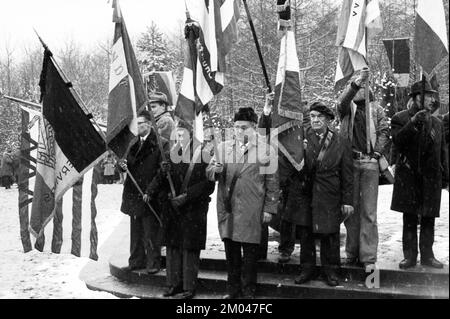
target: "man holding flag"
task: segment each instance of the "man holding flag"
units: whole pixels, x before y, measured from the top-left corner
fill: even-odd
[[[351,143],[354,169],[353,200],[354,214],[345,221],[347,231],[346,246],[347,264],[356,264],[361,263],[365,266],[373,265],[377,258],[378,232],[376,220],[379,172],[379,166],[378,161],[381,157],[389,137],[389,126],[383,109],[375,102],[375,98],[369,87],[369,71],[367,67],[367,40],[382,29],[378,0],[344,0],[337,34],[336,45],[340,47],[335,80],[336,88],[346,84],[356,70],[362,70],[359,77],[348,86],[341,95],[338,104],[338,111],[342,121],[341,125],[340,134]]]

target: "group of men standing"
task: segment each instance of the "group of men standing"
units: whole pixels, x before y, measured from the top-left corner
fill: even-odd
[[[122,211],[131,217],[131,240],[129,270],[145,268],[148,273],[157,273],[161,267],[161,246],[166,245],[167,290],[164,297],[193,298],[195,294],[201,250],[205,249],[208,206],[217,181],[217,214],[219,231],[225,247],[228,281],[226,298],[254,298],[256,293],[257,261],[261,256],[260,247],[264,247],[264,229],[276,216],[281,224],[280,262],[288,261],[293,250],[296,238],[300,240],[300,275],[294,280],[299,285],[316,277],[316,254],[315,239],[320,239],[320,260],[326,283],[331,286],[339,285],[340,250],[339,245],[340,223],[344,223],[347,231],[345,264],[373,268],[377,260],[378,235],[377,216],[378,183],[380,171],[380,161],[389,151],[387,147],[392,132],[393,149],[396,171],[392,209],[404,213],[403,238],[404,259],[400,264],[400,269],[415,266],[417,258],[417,226],[420,222],[420,251],[422,264],[440,269],[443,265],[433,257],[432,247],[434,234],[434,218],[439,216],[441,189],[446,187],[448,182],[448,164],[446,160],[445,143],[448,138],[444,133],[441,121],[429,114],[434,92],[426,81],[412,86],[409,108],[393,116],[391,130],[387,118],[370,91],[367,107],[363,89],[370,73],[365,68],[356,79],[342,93],[337,109],[340,119],[339,132],[330,126],[336,115],[322,102],[313,102],[304,113],[304,167],[281,182],[278,169],[283,157],[265,136],[258,133],[258,117],[252,108],[240,108],[234,115],[233,138],[214,145],[210,142],[200,143],[195,139],[191,124],[181,119],[175,124],[167,108],[167,97],[160,93],[151,96],[149,106],[156,120],[159,137],[151,124],[151,114],[145,110],[138,115],[139,141],[131,147],[127,159],[119,162],[120,167],[129,173],[124,186]],[[270,117],[270,101],[274,97],[268,94],[265,108],[259,122]],[[366,113],[371,118],[366,122]]]

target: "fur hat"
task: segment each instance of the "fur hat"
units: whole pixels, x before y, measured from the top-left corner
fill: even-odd
[[[240,108],[237,113],[235,113],[234,117],[234,121],[247,121],[257,123],[258,121],[258,117],[255,112],[253,108],[248,107],[246,108]]]

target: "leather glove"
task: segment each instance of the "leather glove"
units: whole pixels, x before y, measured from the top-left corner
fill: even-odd
[[[186,203],[187,199],[187,195],[186,192],[175,197],[170,199],[172,205],[177,208],[178,207],[182,206]]]
[[[161,164],[161,171],[165,174],[166,174],[170,173],[171,169],[171,164],[169,162],[165,161],[164,160]]]
[[[428,118],[429,112],[429,111],[425,109],[418,112],[411,118],[411,122],[416,125],[420,125],[424,123]]]

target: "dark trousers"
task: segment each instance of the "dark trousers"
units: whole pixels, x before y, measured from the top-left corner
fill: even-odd
[[[418,248],[417,226],[419,223],[419,216],[412,213],[403,213],[403,233],[402,237],[404,258],[417,260]],[[420,232],[419,245],[421,257],[422,260],[428,259],[434,257],[432,249],[434,241],[434,233],[435,217],[421,217],[420,219]]]
[[[11,186],[13,182],[13,180],[12,176],[8,176],[10,175],[6,176],[2,176],[2,185],[6,188],[4,189],[9,189]]]
[[[161,267],[161,253],[162,231],[156,218],[152,215],[149,216],[139,217],[130,216],[130,249],[129,266],[137,266],[148,269]]]
[[[232,241],[231,239],[224,239],[226,258],[228,276],[227,283],[228,294],[235,295],[241,292],[245,295],[254,295],[256,290],[257,274],[257,253],[259,245],[258,244],[244,243]],[[241,249],[244,251],[242,256]]]
[[[340,243],[339,232],[328,234],[314,234],[311,227],[307,226],[296,226],[296,232],[300,239],[300,263],[302,268],[313,267],[316,265],[316,258],[315,235],[320,238],[320,258],[321,264],[324,270],[331,268],[338,268],[340,265]]]
[[[200,256],[200,250],[189,250],[171,246],[167,246],[166,251],[166,261],[167,281],[167,285],[173,287],[182,287],[186,291],[195,291],[199,268]]]

